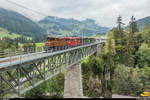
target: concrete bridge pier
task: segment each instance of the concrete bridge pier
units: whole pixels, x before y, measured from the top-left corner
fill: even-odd
[[[81,65],[81,64],[80,63],[76,64],[70,67],[66,70],[65,79],[64,94],[64,98],[82,98],[83,96],[82,80]]]

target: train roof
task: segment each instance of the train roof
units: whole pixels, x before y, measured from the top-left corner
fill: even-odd
[[[80,39],[84,37],[61,37],[48,36],[47,38],[51,38],[52,40],[52,38],[63,39]],[[96,39],[98,38],[89,37],[85,37],[83,38],[86,39]]]
[[[66,39],[79,39],[81,37],[63,37]]]
[[[56,38],[61,39],[65,37],[52,37],[48,36],[47,38]]]

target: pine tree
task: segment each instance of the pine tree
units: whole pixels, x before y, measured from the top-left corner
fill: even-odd
[[[123,63],[124,63],[124,50],[126,42],[126,34],[123,29],[122,26],[123,25],[124,25],[122,21],[122,19],[120,15],[117,19],[118,26],[116,27],[118,28],[113,28],[110,32],[110,34],[112,38],[113,40],[114,38],[115,48],[115,49],[117,53],[116,55],[118,59],[118,62]]]
[[[130,27],[130,33],[135,34],[133,33],[138,32],[138,30],[136,22],[136,18],[133,16],[132,15],[131,20],[129,23]]]
[[[122,29],[122,25],[124,25],[124,23],[122,23],[122,17],[119,15],[117,18],[118,29],[121,30]]]
[[[129,23],[129,32],[127,38],[128,38],[126,46],[126,51],[127,49],[126,54],[127,58],[128,56],[127,62],[129,67],[131,67],[131,71],[130,69],[131,75],[130,76],[132,79],[133,73],[133,68],[135,67],[135,63],[136,57],[135,59],[136,45],[136,41],[137,39],[135,37],[135,33],[138,32],[136,21],[135,17],[133,16],[132,15],[131,20]]]

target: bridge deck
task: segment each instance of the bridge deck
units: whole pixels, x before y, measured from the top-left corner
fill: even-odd
[[[12,66],[20,64],[27,62],[29,62],[33,60],[39,59],[50,56],[55,55],[66,52],[81,48],[87,47],[92,45],[96,45],[98,43],[92,43],[94,44],[83,45],[85,46],[80,46],[64,50],[54,52],[50,53],[47,53],[43,51],[44,52],[40,52],[27,54],[15,56],[3,58],[0,59],[0,69],[1,69]]]

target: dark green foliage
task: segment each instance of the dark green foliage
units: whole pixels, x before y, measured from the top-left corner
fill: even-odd
[[[138,68],[134,69],[134,75],[131,79],[130,74],[130,67],[129,67],[122,65],[118,65],[116,69],[115,70],[115,78],[114,76],[113,80],[115,84],[113,86],[114,93],[116,93],[124,95],[128,95],[139,96],[139,92],[140,94],[146,87],[146,85],[142,84],[146,81],[148,82],[147,77],[146,79],[145,74],[141,74],[141,72]],[[143,81],[143,78],[145,77],[145,81]]]
[[[118,30],[121,30],[122,29],[122,25],[125,23],[122,23],[122,18],[123,17],[119,16],[117,18]]]
[[[147,47],[149,46],[145,43],[143,43],[140,47],[136,54],[137,54],[138,59],[137,63],[138,67],[142,68],[145,67],[150,67],[150,47]]]
[[[64,87],[64,75],[65,74],[61,73],[55,76],[51,79],[50,79],[36,87],[32,89],[25,94],[24,94],[26,98],[45,98],[47,97],[46,94],[49,93],[48,97],[51,98],[61,98],[63,97]]]
[[[40,85],[32,89],[25,94],[25,97],[28,98],[43,98],[46,93],[46,89],[47,91],[50,87],[49,88],[47,82],[45,82]]]
[[[65,78],[63,73],[61,73],[59,74],[50,80],[50,85],[49,83],[50,87],[49,85],[50,89],[48,91],[51,95],[53,98],[63,98],[64,92],[64,78]]]
[[[90,62],[89,63],[91,67],[91,69],[95,76],[96,75],[101,76],[102,72],[103,74],[104,69],[103,65],[104,67],[104,63],[102,59],[97,57],[92,56]]]
[[[102,61],[99,61],[101,60],[93,56],[90,56],[90,57],[86,59],[86,63],[85,60],[82,64],[82,76],[83,92],[84,96],[91,97],[96,97],[101,95],[101,93],[96,90],[100,90],[100,83],[97,81],[95,81],[96,75],[100,76],[98,75],[102,74],[99,70],[103,71],[103,66],[99,66],[103,64]],[[93,63],[96,62],[95,64]]]
[[[11,48],[12,49],[18,48],[18,42],[13,40],[14,39],[12,39],[5,37],[4,39],[3,37],[1,41],[0,39],[0,50],[2,50],[3,52],[3,50]]]
[[[84,96],[91,96],[95,95],[90,93],[92,93],[92,91],[90,91],[88,83],[89,82],[89,78],[91,74],[91,69],[89,64],[87,63],[89,63],[89,59],[87,59],[88,61],[87,62],[83,62],[81,66],[82,66],[82,80],[83,88],[83,92]]]
[[[112,38],[114,40],[114,44],[116,53],[115,58],[118,62],[124,63],[124,59],[125,55],[124,57],[125,53],[124,55],[126,40],[127,42],[127,37],[125,32],[121,29],[120,30],[117,28],[113,28],[110,32],[109,36],[108,34],[109,42]]]
[[[86,69],[87,68],[88,70],[87,65],[86,63],[82,63],[82,77],[83,79],[82,78],[83,89],[83,93],[86,97],[88,95],[89,91],[88,90],[89,86],[87,84],[89,80],[90,74],[89,69],[87,72],[83,71],[83,69]]]
[[[130,30],[129,30],[131,34],[135,34],[133,33],[138,32],[137,23],[136,25],[136,20],[133,15],[131,18],[131,21],[129,23]]]

